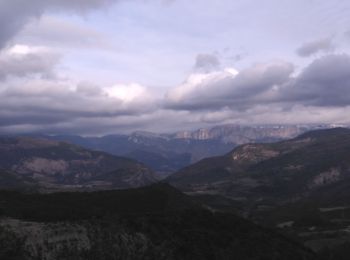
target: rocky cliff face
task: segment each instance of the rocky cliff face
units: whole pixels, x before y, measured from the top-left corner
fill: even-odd
[[[224,143],[229,143],[238,145],[251,142],[264,142],[288,139],[295,137],[303,133],[308,130],[312,129],[317,126],[288,126],[284,125],[278,126],[251,126],[229,125],[224,125],[220,126],[216,126],[211,128],[204,128],[194,131],[185,131],[176,133],[173,137],[180,139],[208,140],[212,139],[219,140]],[[321,127],[327,127],[325,126],[318,126]]]

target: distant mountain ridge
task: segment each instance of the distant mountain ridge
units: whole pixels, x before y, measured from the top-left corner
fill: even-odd
[[[204,140],[213,139],[219,140],[224,143],[229,143],[233,144],[238,145],[250,142],[265,142],[291,138],[296,136],[315,127],[324,127],[320,126],[284,125],[270,125],[244,126],[231,124],[225,125],[215,126],[211,128],[204,128],[193,131],[187,131],[177,132],[174,136],[175,138],[184,139]]]
[[[107,152],[116,155],[129,157],[137,160],[147,165],[159,173],[167,175],[204,158],[215,156],[222,155],[232,150],[235,146],[248,143],[273,142],[293,138],[307,131],[315,129],[333,127],[330,125],[271,125],[245,126],[229,124],[200,129],[193,131],[181,131],[170,134],[160,134],[142,131],[138,131],[127,135],[110,135],[99,137],[63,136],[44,136],[47,138],[69,142],[80,145],[87,148]]]

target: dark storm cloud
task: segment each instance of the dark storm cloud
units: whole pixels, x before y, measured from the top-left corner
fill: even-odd
[[[232,111],[244,111],[259,106],[278,104],[282,108],[289,109],[295,105],[319,107],[345,107],[350,105],[350,56],[345,54],[334,55],[325,56],[314,61],[308,66],[296,77],[292,77],[293,67],[290,63],[263,64],[254,66],[240,72],[237,76],[233,76],[227,73],[223,73],[216,76],[208,77],[202,81],[193,83],[188,82],[168,92],[165,107],[169,109],[194,111],[199,110],[211,111],[218,110],[229,107]]]
[[[324,106],[338,106],[338,107],[350,105],[350,56],[346,54],[339,54],[337,55],[328,55],[314,61],[294,80],[287,85],[282,92],[282,99],[287,99],[293,102],[298,102],[305,105]]]
[[[304,57],[308,57],[319,52],[326,52],[330,51],[334,49],[334,44],[333,46],[332,38],[328,37],[330,38],[325,38],[313,41],[307,42],[300,46],[296,51],[299,56]]]
[[[282,84],[288,81],[294,69],[292,64],[280,62],[269,64],[258,64],[250,68],[243,70],[236,76],[229,71],[225,71],[221,73],[209,74],[204,76],[204,80],[198,83],[189,81],[178,87],[168,92],[166,100],[166,107],[171,109],[188,110],[202,110],[229,107],[240,110],[254,105],[257,99],[274,88],[274,86]]]
[[[0,22],[1,26],[0,35],[0,49],[4,47],[23,27],[31,18],[38,18],[46,11],[67,11],[83,13],[117,1],[119,0],[116,0],[45,0],[0,0]]]

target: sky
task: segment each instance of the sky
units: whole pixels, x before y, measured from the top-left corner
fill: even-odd
[[[30,0],[0,0],[0,133],[33,133],[99,135],[130,132],[140,130],[159,132],[170,132],[230,123],[247,125],[268,124],[350,124],[350,1],[344,0],[325,1],[317,0],[216,0]]]

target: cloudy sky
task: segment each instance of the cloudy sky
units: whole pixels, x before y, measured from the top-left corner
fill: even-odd
[[[323,1],[319,0],[216,0],[29,0],[0,0],[0,133],[22,133],[33,132],[96,135],[144,130],[166,132],[229,123],[252,124],[290,124],[327,123],[350,124],[350,0]]]

